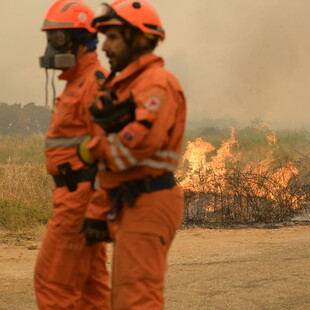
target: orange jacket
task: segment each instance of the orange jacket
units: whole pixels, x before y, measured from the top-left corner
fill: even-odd
[[[78,159],[76,148],[85,135],[96,135],[102,132],[101,128],[90,120],[89,106],[93,103],[94,98],[98,95],[97,84],[95,76],[95,71],[101,70],[107,77],[107,72],[100,64],[96,52],[89,52],[76,62],[75,66],[64,71],[58,78],[67,81],[65,88],[61,95],[56,98],[55,104],[52,113],[50,128],[46,136],[46,146],[45,150],[47,170],[52,175],[57,175],[58,171],[57,166],[66,162],[70,163],[73,170],[78,170],[88,168]]]
[[[185,124],[185,114],[186,110],[184,94],[180,85],[175,77],[163,68],[163,60],[153,54],[147,54],[130,64],[105,87],[114,90],[120,103],[133,95],[136,105],[136,120],[126,126],[118,133],[114,133],[94,137],[88,145],[95,157],[101,161],[99,176],[100,186],[105,189],[116,187],[124,182],[144,178],[158,176],[168,171],[173,171],[177,168],[181,153],[182,143]],[[140,121],[147,121],[152,127],[143,125]]]

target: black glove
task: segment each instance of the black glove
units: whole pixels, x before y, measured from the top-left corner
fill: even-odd
[[[79,233],[81,233],[85,232],[86,242],[86,246],[91,246],[101,242],[112,242],[112,240],[110,236],[106,221],[99,220],[86,218],[83,223],[80,229],[79,228]]]
[[[123,128],[129,123],[135,120],[135,109],[136,105],[134,99],[132,95],[126,100],[119,102],[116,96],[113,91],[109,91],[105,94],[97,98],[96,99],[90,108],[90,112],[92,116],[92,120],[97,123],[108,133],[119,132]]]

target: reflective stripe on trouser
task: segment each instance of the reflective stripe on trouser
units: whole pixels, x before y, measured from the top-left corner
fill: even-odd
[[[139,197],[133,207],[124,206],[122,210],[122,214],[116,222],[114,226],[115,240],[113,258],[112,289],[112,310],[122,310],[126,309],[135,310],[162,310],[164,306],[163,291],[164,293],[164,282],[167,266],[167,253],[173,239],[178,226],[180,225],[183,213],[183,195],[179,187],[176,186],[169,190],[165,190],[144,194]]]
[[[54,192],[54,215],[50,220],[45,238],[39,252],[35,268],[35,291],[39,310],[63,310],[67,309],[78,310],[106,310],[110,309],[110,294],[108,286],[109,278],[105,265],[106,259],[106,245],[101,243],[92,247],[85,247],[85,236],[77,233],[78,229],[82,222],[84,217],[86,207],[91,194],[90,183],[79,183],[77,191],[71,193],[64,187],[56,188]]]

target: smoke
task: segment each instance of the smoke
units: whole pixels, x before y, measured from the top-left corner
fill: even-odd
[[[164,13],[166,25],[168,32],[167,47],[163,51],[166,56],[168,66],[180,79],[186,91],[188,102],[189,118],[193,120],[233,118],[243,124],[247,124],[252,119],[258,117],[270,122],[276,126],[310,126],[308,115],[309,108],[308,101],[309,96],[308,85],[310,81],[310,64],[308,55],[310,51],[310,25],[308,14],[310,7],[310,1],[294,0],[267,0],[259,1],[237,0],[207,0],[187,2],[185,7],[181,1],[176,12],[182,12],[175,15],[173,20],[169,9],[170,18]]]
[[[173,72],[179,79],[184,88],[188,103],[188,119],[194,121],[209,119],[224,119],[232,118],[246,125],[251,119],[258,117],[275,124],[286,126],[310,126],[308,114],[309,108],[310,61],[308,55],[310,51],[310,21],[308,17],[310,9],[310,0],[262,0],[258,1],[240,0],[194,0],[190,1],[180,0],[149,0],[158,10],[168,37],[155,52],[164,57],[167,69]],[[44,104],[44,87],[45,79],[43,70],[39,68],[38,58],[45,50],[45,36],[40,31],[45,12],[53,1],[49,0],[0,1],[0,27],[2,41],[0,67],[1,77],[1,94],[0,101],[11,103],[19,102],[23,103],[32,102]],[[101,1],[85,0],[86,4],[96,11]],[[103,64],[107,65],[104,54],[98,51]],[[64,85],[57,82],[57,88],[59,92]]]

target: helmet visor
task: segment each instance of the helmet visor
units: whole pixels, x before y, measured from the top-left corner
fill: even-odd
[[[119,16],[116,12],[110,5],[106,3],[102,3],[99,9],[99,11],[97,15],[94,19],[92,23],[92,27],[97,28],[101,28],[105,27],[106,22],[118,24],[124,24],[131,25],[125,19]]]
[[[49,30],[45,33],[47,33],[47,39],[48,41],[55,49],[62,50],[67,47],[70,41],[71,41],[69,32],[65,30],[57,29],[53,30]]]

